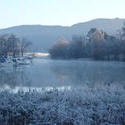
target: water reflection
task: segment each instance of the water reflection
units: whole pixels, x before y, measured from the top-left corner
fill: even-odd
[[[62,65],[60,61],[56,63],[56,65],[54,61],[52,65],[51,66],[51,70],[55,73],[57,77],[60,77],[60,79],[67,79],[72,83],[79,85],[80,84],[89,83],[93,85],[93,84],[102,83],[106,84],[113,83],[125,83],[125,63],[121,62],[109,62],[97,61],[99,62],[93,61],[72,61],[66,62],[64,61]]]
[[[91,87],[96,85],[99,84],[106,84],[113,83],[125,85],[125,63],[123,62],[112,62],[94,61],[90,61],[76,60],[78,61],[72,60],[68,61],[64,60],[60,60],[40,59],[34,59],[32,64],[28,66],[13,67],[5,68],[0,69],[0,87],[3,88],[10,87],[11,89],[24,88],[36,88],[55,87],[64,87],[65,85],[65,88],[71,86],[80,86],[86,84],[90,85]]]
[[[1,88],[5,88],[7,86],[13,89],[17,86],[22,86],[26,84],[26,85],[30,85],[31,81],[30,83],[30,79],[29,77],[28,79],[27,72],[25,72],[25,68],[23,67],[17,67],[19,68],[15,67],[7,67],[0,69],[0,84]]]

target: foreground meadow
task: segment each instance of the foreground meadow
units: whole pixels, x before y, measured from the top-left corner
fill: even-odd
[[[67,90],[63,90],[53,89],[48,91],[44,91],[30,90],[27,92],[20,91],[15,93],[11,91],[7,91],[3,90],[0,91],[0,125],[125,125],[125,89],[124,87],[112,86],[101,86],[92,88],[85,86],[83,87]]]

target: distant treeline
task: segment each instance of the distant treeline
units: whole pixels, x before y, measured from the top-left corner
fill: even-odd
[[[120,60],[125,61],[125,24],[122,29],[117,36],[113,36],[109,35],[105,32],[101,30],[95,29],[97,28],[92,28],[85,37],[75,36],[73,37],[71,42],[66,42],[68,41],[63,40],[59,42],[58,42],[54,45],[52,47],[49,51],[50,54],[52,58],[56,59],[60,58],[67,59],[86,58],[91,58],[99,60]]]
[[[0,36],[0,57],[7,57],[9,55],[14,56],[14,57],[20,54],[23,56],[24,52],[28,49],[27,48],[30,44],[30,42],[25,39],[22,39],[22,40],[17,37],[18,36],[11,34],[13,35],[4,35]]]

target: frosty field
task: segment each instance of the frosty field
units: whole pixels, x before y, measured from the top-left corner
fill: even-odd
[[[86,86],[82,87],[74,88],[70,90],[66,90],[60,91],[57,89],[41,92],[36,90],[30,90],[27,92],[20,91],[16,93],[14,93],[10,91],[1,90],[0,93],[0,125],[125,125],[125,88],[120,87],[112,85],[113,86],[99,86],[95,88],[91,88]]]

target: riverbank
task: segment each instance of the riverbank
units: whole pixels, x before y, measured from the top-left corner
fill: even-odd
[[[12,125],[10,124],[19,125],[93,125],[91,124],[98,125],[107,125],[111,124],[124,125],[125,123],[125,89],[123,88],[113,86],[109,86],[94,88],[90,88],[86,86],[86,87],[68,90],[58,91],[60,90],[55,89],[42,93],[35,90],[34,90],[27,92],[19,92],[15,93],[7,91],[1,91],[0,94],[1,101],[0,102],[0,123],[2,123],[2,125]]]

